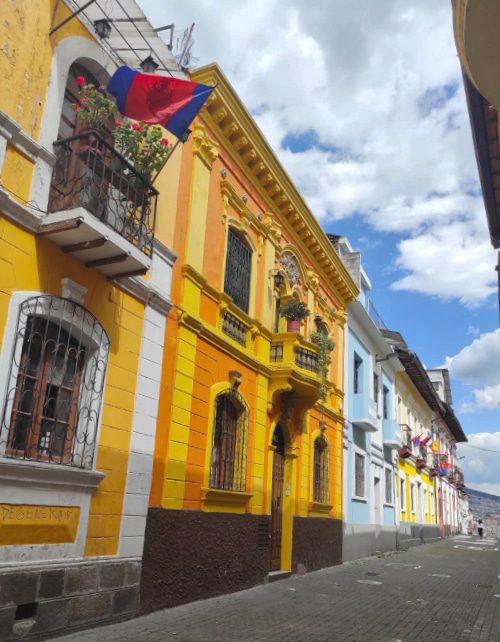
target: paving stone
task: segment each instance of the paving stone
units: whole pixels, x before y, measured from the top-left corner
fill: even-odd
[[[252,589],[153,613],[144,617],[83,632],[58,639],[58,642],[164,642],[174,639],[186,642],[272,641],[409,642],[428,640],[439,642],[497,642],[500,638],[500,599],[494,596],[500,593],[500,551],[500,543],[490,547],[477,545],[475,537],[469,540],[476,550],[463,547],[464,541],[452,539],[412,548],[406,552],[370,558],[256,587]],[[368,578],[374,578],[382,584],[358,583]]]

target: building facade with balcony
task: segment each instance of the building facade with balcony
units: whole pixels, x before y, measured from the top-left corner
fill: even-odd
[[[345,307],[357,294],[357,287],[245,108],[219,68],[215,64],[192,72],[193,80],[217,87],[195,124],[190,139],[184,148],[173,248],[179,258],[175,266],[172,297],[179,311],[167,322],[167,358],[164,363],[150,508],[148,516],[142,589],[144,612],[247,587],[290,572],[310,570],[342,562],[342,485],[343,361]],[[280,306],[291,301],[304,302],[311,315],[294,329],[279,314]],[[328,345],[332,338],[336,345],[331,353]]]
[[[452,398],[449,373],[447,369],[433,369],[426,371],[441,402],[442,409],[435,421],[436,441],[436,448],[433,454],[435,467],[439,473],[436,479],[437,491],[437,510],[439,527],[442,536],[463,532],[467,533],[463,528],[463,505],[466,501],[464,496],[465,488],[464,474],[458,463],[456,443],[468,441],[452,408]]]
[[[164,222],[155,223],[156,208],[169,217],[169,203],[175,201],[180,159],[174,158],[154,187],[116,152],[110,131],[83,132],[70,106],[77,100],[77,74],[96,84],[105,84],[119,64],[139,65],[129,49],[117,57],[118,28],[133,30],[113,2],[106,3],[111,32],[105,46],[96,34],[94,20],[105,20],[96,4],[75,16],[68,2],[13,2],[5,6],[0,34],[8,54],[0,60],[0,72],[7,88],[0,96],[0,510],[0,639],[33,639],[137,613],[142,552],[150,483],[166,319],[170,308],[170,280],[174,260]],[[127,5],[140,19],[152,47],[158,47],[173,65],[172,58],[134,2]]]
[[[360,293],[357,300],[349,305],[344,367],[346,378],[345,388],[344,465],[343,469],[344,517],[343,560],[348,561],[374,554],[379,551],[395,550],[397,546],[398,517],[395,494],[396,475],[395,454],[401,443],[400,425],[396,422],[395,407],[395,384],[396,374],[402,367],[382,333],[383,324],[368,296],[371,286],[369,279],[362,266],[360,252],[354,252],[348,240],[344,237],[329,235],[331,242],[358,286]]]

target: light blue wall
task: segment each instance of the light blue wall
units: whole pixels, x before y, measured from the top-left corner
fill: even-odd
[[[363,363],[361,368],[360,377],[360,395],[370,397],[371,393],[371,386],[372,368],[369,350],[365,346],[354,333],[349,327],[348,332],[348,346],[347,355],[348,353],[347,372],[348,400],[348,418],[353,417],[354,405],[359,402],[353,392],[354,380],[354,355],[356,354],[361,358]]]

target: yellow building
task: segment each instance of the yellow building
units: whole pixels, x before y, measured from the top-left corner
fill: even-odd
[[[249,586],[279,574],[302,568],[309,570],[341,562],[342,516],[343,355],[345,306],[356,297],[357,288],[327,238],[220,69],[215,64],[193,72],[193,80],[217,87],[183,148],[181,178],[176,215],[172,219],[172,246],[178,258],[174,271],[172,299],[178,309],[168,323],[150,507],[147,525],[142,585],[143,610],[147,611]],[[311,315],[294,329],[278,313],[280,306],[292,301],[303,302]],[[319,342],[327,345],[332,337],[336,349],[325,352],[325,371],[321,370]]]
[[[439,399],[426,372],[417,355],[411,352],[399,333],[390,331],[382,331],[393,346],[404,369],[396,374],[396,418],[402,428],[403,446],[398,450],[396,491],[399,511],[399,539],[401,545],[412,545],[432,541],[440,537],[438,522],[436,481],[437,471],[434,465],[434,457],[432,448],[435,418],[441,415],[441,405]]]
[[[165,216],[175,198],[181,150],[177,150],[154,187],[125,164],[107,134],[82,131],[70,106],[76,101],[78,75],[95,84],[105,84],[119,64],[140,65],[140,52],[121,49],[118,29],[133,31],[113,2],[106,3],[107,16],[94,4],[74,17],[67,2],[22,0],[2,4],[0,73],[3,87],[0,97],[0,395],[0,573],[2,586],[0,639],[31,639],[93,622],[133,615],[137,610],[143,539],[149,493],[166,319],[169,309],[170,274],[175,257],[162,240],[168,242],[162,222],[155,226],[155,210],[159,192],[169,194],[157,204]],[[161,63],[176,66],[168,50],[144,18],[140,32]],[[96,33],[109,36],[104,47]]]

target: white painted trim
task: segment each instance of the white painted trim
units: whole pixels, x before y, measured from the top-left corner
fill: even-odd
[[[56,161],[56,158],[53,152],[38,143],[28,135],[22,131],[21,126],[7,114],[0,110],[0,135],[7,143],[11,145],[28,158],[34,162],[40,158],[53,167]]]
[[[43,483],[44,485],[80,487],[88,489],[96,489],[106,474],[96,470],[90,470],[62,465],[56,465],[33,461],[1,457],[0,455],[0,480],[5,481],[14,481],[19,483],[36,484]],[[58,492],[56,487],[53,492]]]
[[[164,338],[166,323],[166,318],[163,313],[147,305],[145,310],[135,397],[125,493],[123,504],[118,555],[121,557],[131,555],[142,555],[151,483],[162,369],[164,350]],[[150,332],[154,327],[155,333]]]
[[[41,214],[36,213],[26,206],[17,201],[6,191],[2,188],[0,182],[0,212],[15,223],[32,232],[36,232],[43,219]]]
[[[53,54],[51,72],[42,113],[39,144],[41,148],[52,150],[52,146],[57,137],[67,79],[70,67],[77,60],[85,58],[101,68],[103,85],[116,69],[117,65],[106,51],[96,42],[81,36],[72,36],[64,39],[56,46]],[[52,166],[43,159],[38,157],[36,163],[31,186],[30,199],[37,203],[42,209],[46,209],[50,189]]]

